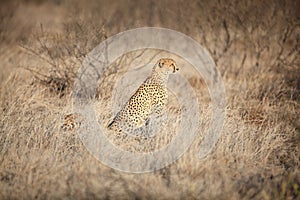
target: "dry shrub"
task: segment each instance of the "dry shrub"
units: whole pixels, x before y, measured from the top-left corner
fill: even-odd
[[[46,23],[29,30],[31,36],[25,39],[17,39],[23,53],[11,55],[18,70],[9,69],[10,77],[1,80],[0,143],[0,199],[26,198],[30,199],[61,198],[136,199],[184,199],[298,199],[300,194],[299,149],[300,135],[299,110],[299,19],[296,13],[300,3],[292,1],[270,1],[267,6],[264,2],[230,1],[221,3],[212,1],[175,1],[171,3],[167,1],[132,1],[128,2],[114,1],[92,1],[88,4],[82,1],[54,3],[39,1],[18,2],[19,7],[33,6],[51,6],[64,10],[59,17],[62,29],[58,31],[51,31]],[[72,110],[71,105],[72,86],[77,72],[86,54],[104,39],[120,31],[140,26],[160,26],[174,29],[190,35],[208,49],[216,62],[225,84],[227,96],[227,117],[223,132],[214,150],[206,159],[198,160],[197,156],[202,137],[209,126],[211,109],[209,94],[204,82],[187,73],[188,80],[196,92],[200,103],[201,120],[197,139],[187,153],[164,171],[144,174],[129,174],[116,171],[100,163],[86,150],[76,132],[65,132],[60,129],[64,115]],[[105,73],[95,99],[101,99],[104,107],[108,104],[115,81],[127,71],[123,66],[129,67],[134,57],[140,54],[135,52],[117,60]],[[8,41],[10,28],[23,22],[13,18],[20,15],[16,9],[12,15],[2,11],[0,16],[11,19],[0,33],[1,41]],[[9,52],[10,46],[1,42],[4,53]],[[3,68],[9,65],[2,60]],[[20,30],[16,30],[14,34],[18,35]]]

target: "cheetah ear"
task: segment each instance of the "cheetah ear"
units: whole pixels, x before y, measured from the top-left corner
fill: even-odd
[[[164,64],[163,60],[162,62],[161,60],[158,64],[160,68],[162,68]]]

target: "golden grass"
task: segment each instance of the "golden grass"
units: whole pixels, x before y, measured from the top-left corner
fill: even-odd
[[[299,6],[294,1],[270,2],[266,5],[260,1],[252,2],[229,1],[221,4],[213,1],[192,1],[188,3],[184,1],[126,1],[92,1],[88,4],[82,1],[65,1],[60,2],[24,1],[2,4],[0,24],[4,28],[0,30],[1,62],[0,82],[1,86],[0,107],[0,199],[54,199],[58,198],[79,199],[222,199],[296,199],[300,197],[300,161],[299,82],[300,78],[299,41],[300,28],[297,13]],[[210,115],[210,99],[205,83],[187,72],[188,80],[196,92],[200,103],[201,122],[197,139],[187,153],[164,171],[144,174],[131,174],[119,172],[100,163],[88,152],[75,132],[65,132],[60,129],[64,115],[71,112],[71,92],[75,74],[86,54],[107,37],[127,29],[144,26],[156,26],[170,28],[188,34],[209,50],[215,60],[226,87],[227,103],[227,116],[222,135],[212,153],[206,159],[198,160],[197,154],[203,133],[209,125]],[[109,83],[97,93],[102,95],[112,91],[112,83],[117,79],[117,75],[124,73],[119,65],[128,66],[127,60],[120,59],[116,64],[110,67],[105,74]],[[53,14],[46,12],[48,7],[55,10],[55,20],[47,20]]]

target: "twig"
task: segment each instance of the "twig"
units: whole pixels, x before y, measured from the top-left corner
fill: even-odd
[[[20,47],[28,51],[42,60],[43,60],[50,64],[51,66],[56,67],[56,65],[49,60],[45,58],[38,53],[32,49],[28,47],[24,46],[20,44],[19,45]]]

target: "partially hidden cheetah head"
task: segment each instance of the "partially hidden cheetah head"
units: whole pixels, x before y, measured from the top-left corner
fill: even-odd
[[[179,69],[176,64],[176,63],[173,59],[167,58],[162,58],[158,60],[154,68],[154,69],[156,72],[169,73],[174,73],[179,70]]]

